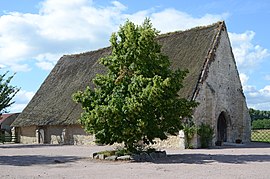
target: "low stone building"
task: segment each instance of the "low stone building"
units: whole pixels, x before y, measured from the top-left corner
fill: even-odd
[[[157,39],[162,46],[162,52],[169,57],[172,65],[171,69],[188,69],[189,73],[184,81],[184,87],[179,92],[180,97],[195,100],[201,104],[194,110],[194,121],[197,126],[203,123],[210,124],[214,130],[213,145],[216,141],[231,142],[238,140],[245,142],[250,141],[250,118],[247,107],[235,61],[226,28],[224,22],[219,22],[205,27],[199,27],[184,31],[179,31],[160,35]],[[109,47],[94,51],[72,55],[66,55],[61,58],[30,102],[13,124],[18,131],[21,143],[63,143],[78,144],[93,143],[93,136],[87,135],[81,127],[78,120],[82,111],[80,105],[73,102],[71,97],[73,93],[79,90],[83,90],[89,85],[93,88],[92,80],[97,73],[103,73],[107,70],[98,63],[98,59],[110,54],[111,49]],[[178,141],[178,137],[171,137],[171,140],[165,141],[166,145],[179,145]],[[194,148],[200,146],[199,137],[195,136],[193,143]]]

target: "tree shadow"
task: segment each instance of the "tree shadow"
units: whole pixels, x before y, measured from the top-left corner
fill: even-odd
[[[6,149],[7,147],[7,149],[10,148],[36,148],[51,147],[56,147],[65,146],[67,145],[52,144],[2,144],[4,145],[0,145],[0,148]]]
[[[18,155],[16,156],[0,156],[0,165],[4,165],[21,166],[42,165],[54,164],[67,163],[75,162],[76,161],[82,159],[81,157],[71,156],[53,156],[35,155]]]
[[[224,145],[220,146],[215,146],[210,149],[219,149],[234,148],[270,148],[270,143],[258,142],[252,142],[241,144],[229,143],[225,142]]]
[[[168,154],[166,158],[162,158],[154,161],[154,163],[159,164],[180,164],[178,163],[187,164],[207,164],[216,162],[220,163],[237,164],[244,164],[252,162],[270,162],[270,155],[231,155],[213,154]]]

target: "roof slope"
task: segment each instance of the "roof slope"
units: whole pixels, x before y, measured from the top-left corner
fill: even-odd
[[[0,115],[0,126],[2,123],[6,123],[10,125],[18,116],[20,113],[8,113]]]
[[[69,55],[63,56],[60,59],[31,101],[12,125],[15,126],[25,126],[36,125],[40,126],[45,125],[63,125],[78,124],[78,120],[82,111],[81,106],[72,101],[71,96],[73,93],[79,90],[84,90],[89,85],[93,86],[91,82],[96,73],[105,73],[105,68],[98,63],[97,60],[102,57],[109,55],[111,51],[109,47],[81,54]],[[221,22],[205,27],[199,27],[184,31],[175,32],[161,35],[158,37],[158,41],[162,46],[162,52],[166,55],[168,55],[172,65],[172,69],[188,69],[189,73],[184,82],[184,87],[179,93],[181,97],[191,99],[193,96],[202,73],[209,54],[213,46],[216,37],[220,30],[220,24],[224,24]]]

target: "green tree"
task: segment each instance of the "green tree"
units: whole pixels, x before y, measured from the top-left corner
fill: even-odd
[[[11,81],[14,76],[14,75],[7,77],[8,72],[7,72],[2,75],[0,75],[0,115],[5,112],[7,112],[7,108],[11,106],[14,102],[12,100],[16,94],[19,90],[20,89],[16,87],[11,85],[10,84]]]
[[[250,108],[249,111],[250,116],[252,121],[259,119],[270,119],[270,111],[263,111],[257,110]]]
[[[270,119],[257,119],[259,120],[254,120],[252,123],[252,129],[270,129]]]
[[[120,143],[124,142],[126,148],[130,151],[135,151],[137,142],[141,141],[145,144],[154,143],[154,138],[166,139],[168,134],[175,135],[181,128],[181,119],[187,117],[191,117],[192,109],[198,104],[194,102],[179,98],[177,93],[183,87],[182,82],[188,71],[171,71],[168,57],[161,53],[161,46],[156,42],[156,37],[159,33],[152,25],[149,19],[146,19],[141,26],[134,25],[132,22],[128,21],[121,27],[117,33],[113,33],[110,40],[112,51],[111,55],[99,60],[101,64],[108,68],[108,73],[104,75],[98,74],[93,81],[96,87],[93,91],[89,86],[84,92],[80,91],[74,94],[73,98],[76,102],[81,103],[84,110],[80,120],[86,131],[95,134],[96,138],[96,142],[104,144],[112,144],[116,142]]]

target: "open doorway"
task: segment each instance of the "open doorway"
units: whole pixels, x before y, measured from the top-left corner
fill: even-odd
[[[36,131],[36,135],[37,143],[40,144],[44,144],[45,142],[45,132],[43,128],[38,128]]]
[[[225,114],[225,112],[221,112],[218,118],[217,129],[217,142],[221,143],[226,142],[227,142],[227,122]]]

